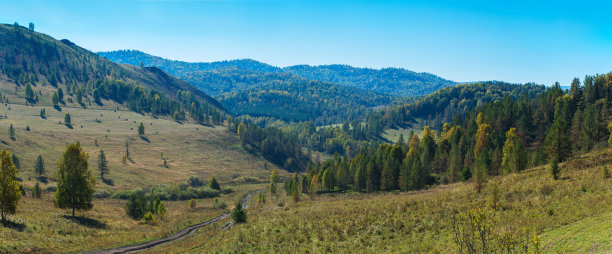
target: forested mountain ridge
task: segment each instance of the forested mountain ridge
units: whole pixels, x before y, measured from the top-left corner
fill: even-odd
[[[32,104],[52,104],[58,106],[74,103],[83,107],[103,105],[105,101],[114,101],[136,112],[168,115],[183,119],[188,111],[192,117],[203,123],[212,117],[215,122],[219,122],[225,109],[217,101],[186,82],[173,77],[156,67],[140,67],[113,63],[65,39],[59,41],[47,35],[33,31],[18,25],[4,25],[0,26],[0,77],[4,77],[5,84],[15,84],[15,89],[5,86],[1,89],[5,99],[24,100]],[[64,94],[68,96],[64,102]]]
[[[357,87],[376,92],[401,96],[420,96],[429,94],[437,90],[442,88],[456,85],[456,83],[439,77],[429,73],[419,73],[401,68],[384,68],[380,69],[364,68],[358,68],[347,65],[323,65],[317,66],[299,65],[283,68],[284,71],[310,79],[324,81],[348,86]]]
[[[402,126],[409,123],[416,118],[424,119],[427,124],[438,130],[445,122],[450,122],[477,107],[484,105],[485,103],[497,101],[509,97],[512,99],[517,99],[524,96],[532,98],[542,93],[546,90],[546,86],[529,83],[525,84],[513,84],[496,81],[489,81],[487,82],[481,82],[465,84],[441,89],[413,103],[409,103],[394,107],[390,107],[380,112],[381,122],[385,128],[398,126]]]
[[[342,122],[348,119],[363,120],[365,114],[376,107],[389,105],[396,97],[359,88],[340,85],[326,82],[310,80],[252,60],[239,60],[211,63],[189,63],[167,60],[147,55],[137,51],[115,51],[115,53],[100,53],[100,55],[109,57],[118,55],[126,58],[128,63],[134,63],[139,60],[138,56],[143,56],[146,62],[155,65],[168,65],[169,71],[174,71],[185,80],[195,85],[202,90],[213,95],[227,108],[234,114],[289,122],[312,121],[320,125],[330,124]],[[205,69],[206,71],[194,70]]]
[[[289,122],[312,121],[319,125],[338,123],[351,119],[362,120],[364,115],[375,107],[387,105],[393,101],[393,97],[361,89],[318,81],[310,81],[290,74],[283,73],[275,74],[251,75],[255,79],[265,78],[258,86],[239,91],[225,93],[219,96],[219,101],[237,115],[249,115],[253,117],[269,117]]]
[[[428,73],[418,73],[399,68],[386,68],[382,69],[358,68],[345,65],[329,65],[315,66],[299,65],[282,68],[276,67],[253,60],[247,59],[205,63],[192,63],[170,60],[154,56],[135,50],[120,50],[108,52],[99,52],[98,54],[114,62],[138,65],[142,62],[146,66],[156,66],[170,73],[199,87],[209,94],[214,95],[224,92],[230,92],[241,89],[238,87],[230,87],[226,84],[222,85],[216,84],[214,79],[208,80],[206,75],[197,72],[208,71],[213,71],[233,67],[238,69],[266,73],[278,73],[282,72],[289,73],[308,79],[328,82],[346,86],[358,87],[375,92],[400,96],[422,96],[444,87],[457,85],[456,83]],[[254,85],[256,83],[248,83]]]

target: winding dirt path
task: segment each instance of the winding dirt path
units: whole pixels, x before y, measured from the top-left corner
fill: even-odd
[[[106,254],[127,253],[146,250],[156,247],[160,245],[182,239],[186,237],[195,233],[199,229],[206,226],[220,221],[230,216],[231,212],[227,212],[209,220],[188,227],[169,236],[148,242],[111,249],[92,252],[94,254]],[[247,209],[247,203],[251,196],[262,190],[260,190],[249,192],[243,199],[242,202],[242,206]],[[231,222],[225,226],[230,225]]]

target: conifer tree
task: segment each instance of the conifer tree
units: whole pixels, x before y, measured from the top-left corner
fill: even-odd
[[[140,122],[140,124],[138,126],[138,135],[140,136],[144,136],[145,132],[145,128],[142,122]]]
[[[15,213],[22,193],[20,189],[21,184],[17,180],[17,176],[18,170],[13,163],[12,157],[10,152],[4,149],[0,150],[0,212],[1,218],[3,223],[6,223],[6,215]]]
[[[13,125],[14,124],[10,124],[9,129],[9,137],[11,140],[15,140],[15,131]]]
[[[232,218],[235,223],[246,223],[247,219],[247,214],[245,210],[243,208],[241,203],[239,201],[232,212]]]
[[[607,127],[610,133],[610,135],[608,141],[609,145],[612,146],[612,120],[608,125]]]
[[[309,193],[312,201],[313,199],[314,201],[314,195],[317,193],[319,185],[319,179],[317,174],[314,174],[311,180],[309,188]]]
[[[323,187],[325,187],[328,191],[332,191],[334,187],[334,181],[335,183],[334,175],[331,169],[328,169],[324,171],[323,178]]]
[[[300,200],[300,191],[298,185],[298,183],[294,182],[292,185],[291,192],[292,200],[295,202],[299,202]]]
[[[41,155],[39,155],[36,160],[34,167],[35,173],[39,176],[37,177],[41,177],[45,174],[44,161]]]
[[[32,192],[32,197],[35,198],[36,198],[40,199],[41,197],[42,192],[39,182],[36,182],[36,183]]]
[[[108,162],[105,156],[105,154],[103,150],[101,150],[99,151],[98,162],[98,168],[100,171],[100,176],[102,180],[105,180],[105,175],[107,175],[109,173]]]
[[[434,135],[427,125],[423,130],[422,137],[420,144],[421,162],[424,168],[428,171],[431,169],[432,163],[436,154],[436,145]]]
[[[71,126],[72,125],[71,121],[71,117],[69,113],[66,113],[64,119],[64,124],[68,126]]]
[[[554,114],[554,120],[552,126],[548,130],[545,142],[548,155],[550,160],[564,161],[566,159],[571,155],[571,141],[569,137],[568,118],[569,118],[568,114],[569,102],[572,98],[568,95],[565,95],[556,99]]]
[[[220,190],[220,186],[215,177],[213,175],[210,179],[209,184],[209,186],[211,189]]]
[[[475,189],[479,194],[482,189],[486,181],[486,177],[490,169],[489,145],[489,137],[491,130],[491,126],[485,123],[481,123],[476,135],[476,143],[474,148],[475,166],[474,164],[473,184]]]
[[[527,153],[517,133],[516,128],[512,128],[506,132],[506,140],[503,149],[503,153],[502,166],[504,173],[519,172],[525,169],[527,162]]]
[[[427,179],[427,174],[425,170],[422,166],[421,159],[415,154],[413,157],[412,161],[412,165],[410,173],[410,180],[411,184],[410,185],[411,189],[416,190],[422,189],[426,185]]]
[[[358,167],[355,174],[354,181],[354,188],[356,191],[360,191],[364,189],[366,186],[366,182],[367,172],[364,164],[363,164],[359,166]]]
[[[75,210],[88,210],[93,207],[92,200],[94,190],[95,180],[91,175],[91,172],[88,167],[88,159],[89,155],[77,144],[70,144],[66,149],[62,157],[58,163],[57,180],[57,189],[54,201],[55,205],[60,208],[71,208],[73,218],[75,215]]]

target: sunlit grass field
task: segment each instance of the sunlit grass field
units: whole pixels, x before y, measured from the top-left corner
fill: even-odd
[[[526,232],[530,235],[537,234],[538,249],[545,253],[612,253],[612,178],[603,179],[601,165],[612,163],[611,149],[590,153],[562,164],[562,180],[553,180],[546,167],[535,168],[516,174],[490,178],[484,191],[478,195],[469,183],[458,183],[416,192],[364,194],[348,193],[335,193],[316,196],[313,202],[304,194],[302,201],[295,203],[284,197],[284,206],[276,205],[273,198],[267,197],[268,203],[249,211],[248,223],[237,225],[230,229],[208,234],[191,252],[233,253],[237,252],[292,253],[409,253],[433,252],[438,253],[454,253],[458,251],[451,228],[451,217],[454,210],[465,211],[478,208],[492,210],[490,217],[493,232],[519,232]],[[494,185],[498,186],[499,194],[496,209],[492,208],[492,194]]]
[[[78,219],[69,219],[70,211],[55,208],[52,201],[53,193],[45,190],[55,185],[56,164],[68,144],[78,141],[89,156],[89,167],[96,179],[96,190],[116,191],[137,188],[146,188],[160,184],[169,185],[187,180],[191,176],[196,176],[206,183],[213,174],[220,182],[223,188],[228,187],[235,189],[233,193],[222,195],[219,199],[231,208],[243,195],[255,189],[263,187],[255,183],[267,180],[274,165],[267,163],[267,171],[264,166],[265,160],[258,155],[242,148],[239,138],[234,134],[228,132],[224,126],[208,127],[187,122],[179,123],[163,118],[158,119],[124,110],[104,109],[86,109],[71,107],[62,107],[60,111],[48,106],[29,106],[14,104],[1,104],[0,109],[0,147],[14,152],[19,161],[19,177],[27,193],[19,203],[16,215],[8,215],[9,227],[0,227],[0,252],[18,253],[31,252],[54,253],[70,253],[88,251],[125,245],[161,237],[191,225],[222,214],[225,210],[211,207],[214,199],[200,199],[196,209],[189,208],[189,201],[164,201],[168,214],[166,219],[157,221],[153,225],[143,224],[128,217],[124,210],[125,200],[106,199],[95,199],[92,211],[77,212]],[[31,189],[38,180],[34,170],[34,161],[39,154],[44,158],[47,183],[41,183],[43,199],[31,198]],[[105,151],[110,173],[106,178],[113,181],[110,185],[101,181],[97,166],[99,150]],[[124,165],[121,159],[126,150],[126,140],[129,148],[130,158]],[[145,127],[144,138],[139,137],[136,130],[141,121]],[[72,120],[71,128],[63,123],[65,113],[70,113]],[[15,130],[15,140],[10,139],[8,130],[11,123]],[[46,110],[46,120],[39,116],[42,107]],[[165,158],[167,166],[163,162]]]

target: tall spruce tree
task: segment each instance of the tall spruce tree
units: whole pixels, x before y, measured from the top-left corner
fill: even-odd
[[[44,161],[41,155],[39,155],[36,160],[34,167],[35,173],[39,176],[37,177],[41,177],[45,174]]]
[[[569,117],[569,102],[572,98],[568,95],[565,95],[556,99],[554,114],[554,120],[552,126],[548,130],[545,142],[549,160],[565,161],[571,154],[571,141],[569,135],[568,121]]]

